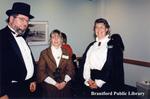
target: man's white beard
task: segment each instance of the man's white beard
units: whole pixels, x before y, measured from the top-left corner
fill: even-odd
[[[25,31],[26,30],[16,29],[16,31],[18,34],[19,35],[24,35]]]

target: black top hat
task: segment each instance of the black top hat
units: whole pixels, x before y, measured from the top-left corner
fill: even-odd
[[[12,9],[6,11],[6,14],[9,16],[13,14],[21,14],[29,17],[29,19],[31,19],[35,17],[31,15],[30,14],[30,5],[25,3],[20,2],[16,2],[15,4],[14,2]]]

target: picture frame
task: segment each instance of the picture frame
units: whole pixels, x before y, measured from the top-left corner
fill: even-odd
[[[25,37],[28,44],[31,45],[37,45],[48,44],[48,22],[46,21],[33,21],[29,22],[29,25],[26,33],[26,37]]]

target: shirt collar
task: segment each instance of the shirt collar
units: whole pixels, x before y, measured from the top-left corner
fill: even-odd
[[[18,33],[16,32],[15,31],[13,28],[10,28],[12,27],[8,25],[8,27],[11,31],[11,32],[14,36],[18,36]]]
[[[57,51],[56,50],[60,51],[61,49],[61,47],[57,48],[52,45],[51,48],[53,51]]]
[[[99,40],[97,36],[96,38],[96,42],[102,42],[100,43],[107,42],[109,39],[109,35],[106,35],[104,38],[100,39]]]

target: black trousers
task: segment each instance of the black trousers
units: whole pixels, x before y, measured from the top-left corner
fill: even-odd
[[[32,93],[30,93],[30,88],[29,90],[30,82],[29,80],[26,81],[13,83],[11,84],[8,90],[8,95],[10,99],[28,99],[32,97]]]

